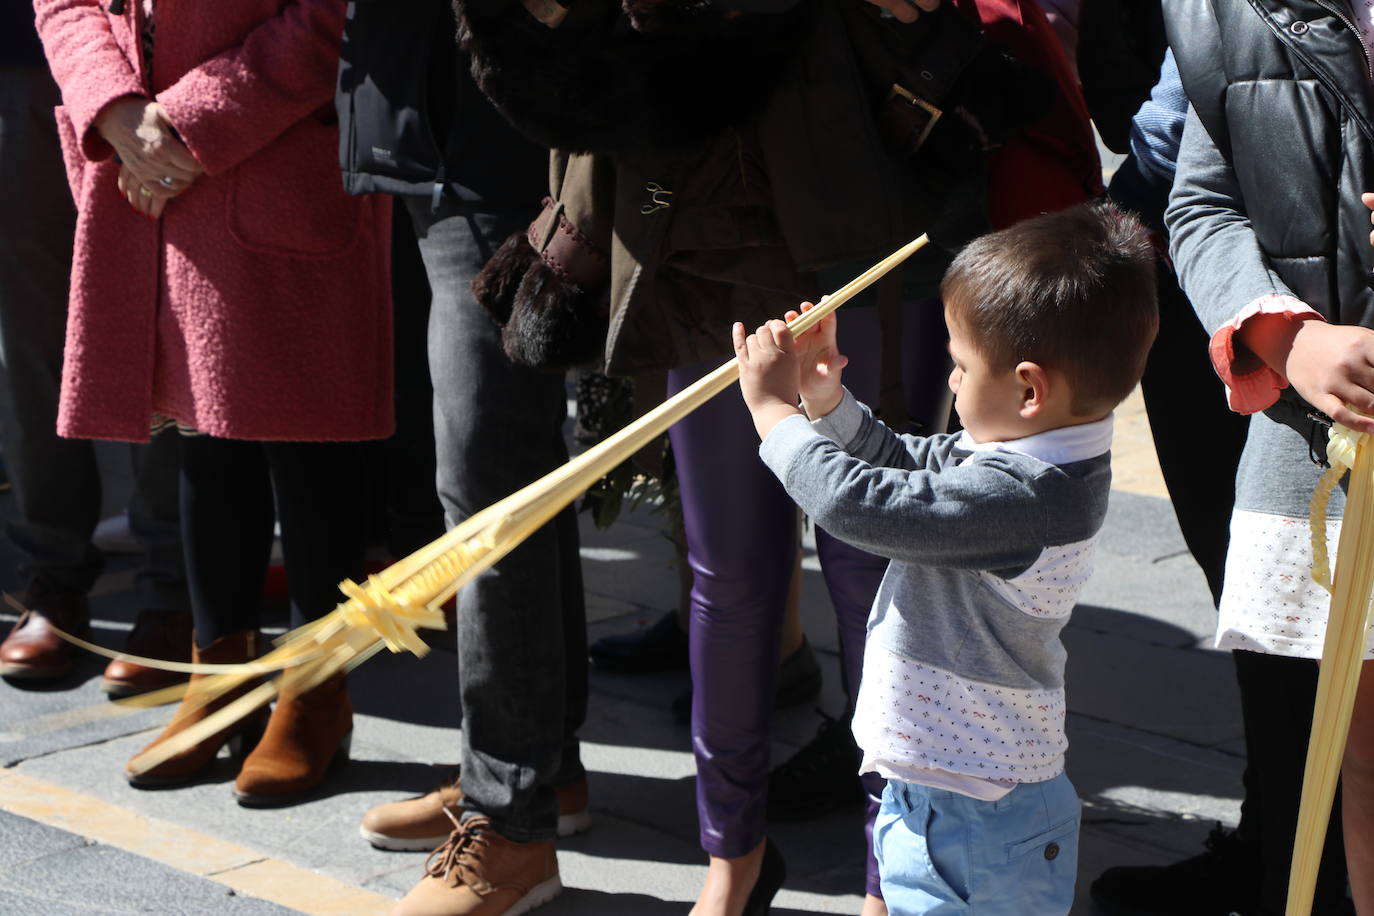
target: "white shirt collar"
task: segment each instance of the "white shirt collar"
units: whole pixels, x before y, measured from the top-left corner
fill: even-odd
[[[1014,440],[978,443],[964,430],[956,444],[957,448],[971,452],[1005,451],[1024,454],[1055,465],[1063,465],[1096,457],[1109,451],[1113,439],[1114,414],[1109,414],[1102,420],[1052,429]]]

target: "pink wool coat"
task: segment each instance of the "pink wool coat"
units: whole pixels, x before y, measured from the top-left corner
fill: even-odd
[[[389,198],[344,195],[338,165],[338,133],[332,103],[344,9],[344,0],[243,0],[213,4],[198,0],[157,0],[151,84],[140,46],[142,0],[127,0],[123,14],[109,14],[106,0],[35,0],[37,24],[64,102],[57,113],[68,177],[79,210],[58,433],[71,437],[145,441],[155,412],[214,436],[262,440],[352,440],[387,436],[393,427],[389,253]],[[206,172],[155,221],[132,210],[115,185],[119,167],[93,123],[106,104],[128,94],[155,98]]]

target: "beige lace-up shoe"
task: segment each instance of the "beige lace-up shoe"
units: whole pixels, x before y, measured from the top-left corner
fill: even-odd
[[[522,916],[556,897],[562,889],[553,842],[516,843],[495,832],[487,818],[477,815],[459,823],[446,842],[432,853],[426,863],[426,875],[392,910],[390,916]]]
[[[456,773],[439,787],[423,796],[375,806],[364,815],[359,830],[361,836],[377,848],[402,851],[432,850],[446,840],[454,827],[448,813],[461,817],[463,810],[460,776]],[[570,836],[587,830],[590,825],[587,783],[582,781],[557,788],[559,815],[557,831],[559,836]]]

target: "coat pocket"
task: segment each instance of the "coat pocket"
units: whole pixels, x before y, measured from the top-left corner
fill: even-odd
[[[297,124],[232,171],[228,205],[228,229],[235,240],[248,249],[293,257],[326,258],[340,255],[352,247],[361,232],[364,201],[344,193],[338,159],[338,127],[309,119]]]

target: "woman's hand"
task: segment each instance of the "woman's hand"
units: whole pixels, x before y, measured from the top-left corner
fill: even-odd
[[[824,318],[814,327],[797,338],[800,363],[799,389],[803,408],[810,419],[817,419],[833,411],[839,404],[843,396],[841,374],[849,359],[838,351],[836,335],[837,327],[836,316],[832,313]],[[789,324],[799,315],[797,311],[789,311],[784,317]],[[802,312],[811,310],[815,306],[808,302],[802,304]]]
[[[776,424],[788,416],[802,413],[798,406],[800,361],[793,336],[782,321],[774,319],[759,327],[753,335],[747,335],[743,323],[734,323],[732,337],[739,364],[741,390],[760,438],[764,440]]]
[[[135,177],[127,165],[121,165],[120,172],[117,181],[119,191],[136,211],[153,219],[159,218],[171,198],[156,194]]]
[[[157,102],[138,96],[126,96],[107,104],[97,117],[94,127],[112,147],[124,167],[151,197],[168,200],[185,190],[205,171],[177,136],[164,111]]]
[[[1251,370],[1256,357],[1285,380],[1310,404],[1346,427],[1361,432],[1374,434],[1374,413],[1374,331],[1360,326],[1330,324],[1314,315],[1293,317],[1277,314],[1260,314],[1247,319],[1235,335],[1236,356],[1231,369],[1239,374]],[[1361,194],[1362,203],[1374,211],[1374,193]],[[1374,246],[1374,231],[1369,240]]]
[[[1290,383],[1310,404],[1328,414],[1334,420],[1356,431],[1374,433],[1374,419],[1363,414],[1374,416],[1374,331],[1359,326],[1333,325],[1317,320],[1302,321],[1294,334],[1289,354],[1283,370]]]
[[[1374,414],[1374,331],[1358,326],[1334,325],[1318,319],[1295,321],[1279,315],[1261,315],[1248,320],[1237,335],[1239,343],[1249,349],[1268,366],[1285,378],[1306,401],[1338,422],[1356,431],[1374,433],[1374,419],[1360,414]]]

